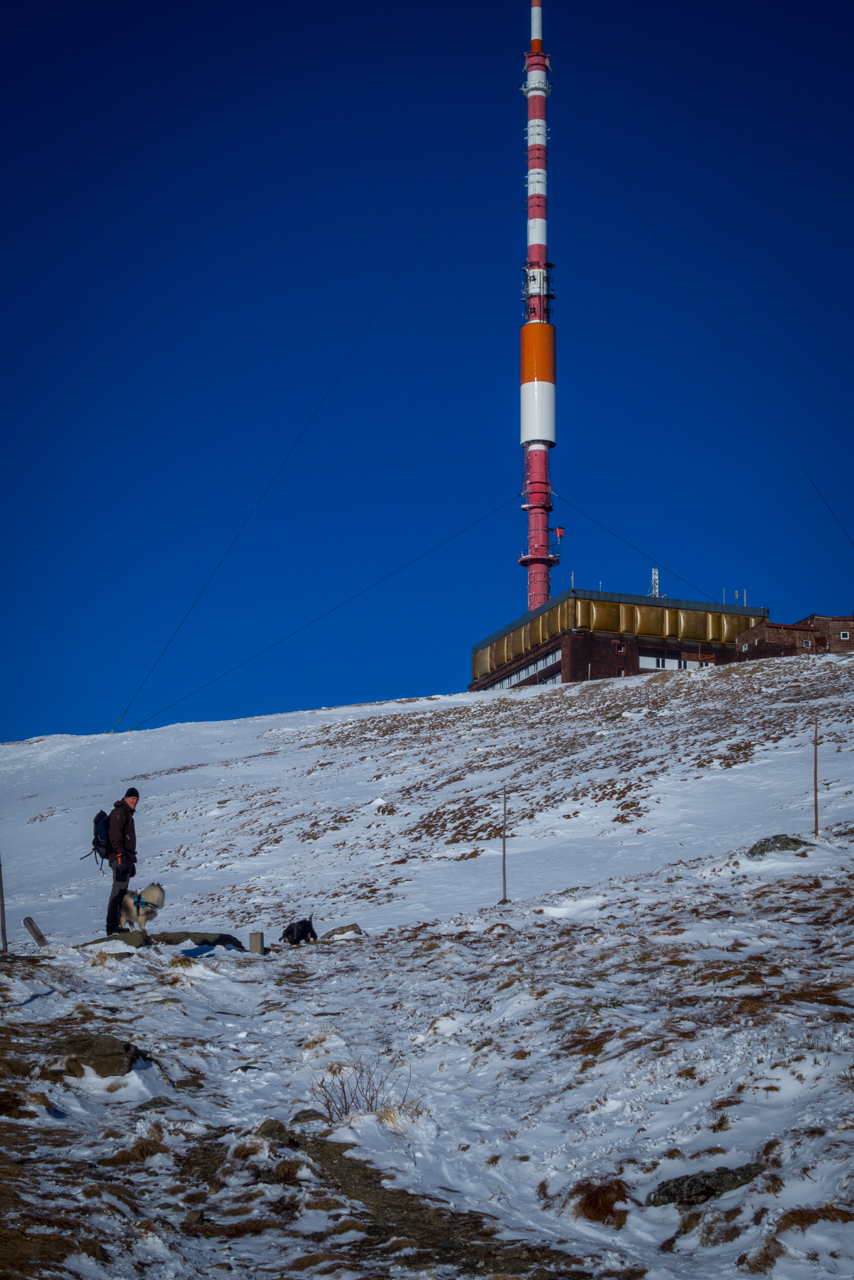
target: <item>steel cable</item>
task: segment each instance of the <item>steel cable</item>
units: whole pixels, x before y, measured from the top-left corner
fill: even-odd
[[[138,687],[114,726],[114,731],[119,726],[211,583],[244,531],[347,368],[449,201],[487,137],[504,106],[503,100],[468,154],[456,177],[447,188],[443,197],[410,253],[403,263],[386,291],[289,448],[235,535]]]
[[[505,502],[462,528],[360,590],[238,663],[134,725],[136,729],[152,720],[277,647],[410,567],[518,500],[520,495],[516,494]]]

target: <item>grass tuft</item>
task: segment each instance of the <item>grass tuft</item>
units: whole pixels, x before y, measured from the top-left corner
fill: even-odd
[[[567,1199],[575,1199],[572,1211],[573,1217],[621,1229],[625,1224],[628,1211],[616,1209],[616,1203],[629,1201],[629,1186],[621,1179],[617,1178],[603,1182],[596,1182],[592,1180],[582,1180],[572,1189]]]

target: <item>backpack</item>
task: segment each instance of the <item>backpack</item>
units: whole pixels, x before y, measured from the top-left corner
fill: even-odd
[[[108,860],[110,853],[108,839],[110,816],[101,809],[96,815],[93,821],[93,833],[92,850],[97,860],[103,861]]]

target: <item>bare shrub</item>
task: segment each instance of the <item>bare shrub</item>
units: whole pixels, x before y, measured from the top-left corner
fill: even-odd
[[[566,1200],[574,1199],[575,1203],[572,1210],[573,1217],[586,1219],[593,1222],[613,1226],[620,1230],[624,1225],[627,1217],[627,1211],[614,1208],[619,1201],[629,1201],[629,1187],[622,1179],[617,1178],[604,1182],[596,1182],[592,1180],[583,1180],[574,1186]]]
[[[400,1135],[404,1135],[406,1131],[406,1122],[416,1120],[427,1111],[417,1099],[408,1099],[403,1102],[382,1107],[376,1113],[379,1121],[384,1127]]]
[[[854,1090],[854,1066],[850,1066],[845,1070],[837,1075],[837,1079],[839,1082],[849,1089]]]
[[[411,1069],[408,1076],[406,1086],[401,1093],[398,1087],[402,1074],[398,1069],[378,1061],[368,1062],[361,1057],[353,1061],[341,1063],[331,1063],[324,1074],[315,1076],[309,1091],[313,1099],[332,1122],[339,1122],[355,1112],[365,1112],[392,1117],[392,1113],[399,1115],[421,1113],[417,1101],[409,1098]]]

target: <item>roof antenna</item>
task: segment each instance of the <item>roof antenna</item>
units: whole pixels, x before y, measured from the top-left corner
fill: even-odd
[[[650,589],[647,591],[647,596],[656,598],[660,597],[659,569],[656,567],[652,569]]]

